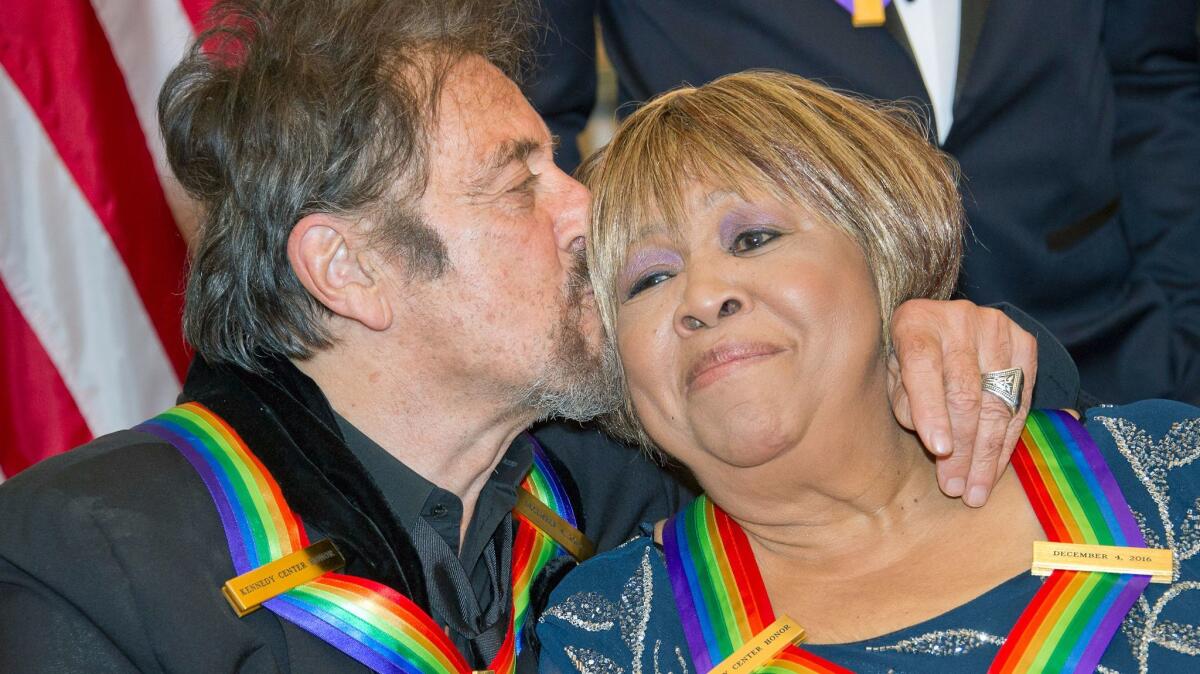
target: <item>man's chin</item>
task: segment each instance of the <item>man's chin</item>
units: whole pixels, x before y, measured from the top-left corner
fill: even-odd
[[[614,410],[621,403],[614,377],[601,340],[593,344],[582,334],[576,333],[568,344],[561,342],[543,373],[541,381],[530,387],[524,397],[525,403],[537,411],[540,418],[557,417],[578,421],[586,421]]]

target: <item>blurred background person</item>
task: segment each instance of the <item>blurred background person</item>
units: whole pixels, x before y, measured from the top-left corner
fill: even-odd
[[[1200,65],[1197,61],[1197,0],[1155,2],[1075,0],[1065,2],[912,0],[879,3],[877,18],[863,0],[660,0],[648,4],[617,0],[543,0],[548,27],[529,94],[563,144],[559,162],[570,170],[580,161],[576,140],[596,102],[597,26],[614,70],[619,112],[681,83],[699,85],[725,73],[764,67],[785,70],[876,99],[906,101],[924,113],[931,138],[961,163],[961,187],[970,230],[958,291],[978,303],[1012,302],[1033,315],[1067,346],[1079,366],[1084,388],[1106,403],[1153,397],[1200,400],[1200,115]]]

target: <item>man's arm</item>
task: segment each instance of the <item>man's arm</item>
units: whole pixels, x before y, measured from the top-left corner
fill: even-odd
[[[918,433],[923,443],[937,458],[938,481],[944,492],[977,507],[985,503],[995,483],[1007,465],[1032,403],[1035,383],[1044,384],[1035,404],[1046,407],[1075,407],[1079,396],[1077,372],[1065,349],[1039,324],[1009,304],[998,308],[980,307],[966,301],[911,300],[898,307],[892,322],[893,355],[890,360],[892,405],[899,422]],[[1013,415],[998,397],[982,392],[981,374],[1019,366],[1025,375],[1021,407]],[[1027,331],[1007,314],[1026,323]]]
[[[537,43],[535,68],[525,88],[533,106],[544,118],[551,131],[562,142],[555,160],[564,171],[573,172],[581,160],[577,137],[583,130],[595,104],[597,83],[595,18],[596,0],[543,0],[543,30]]]
[[[1165,0],[1149,3],[1139,0],[1110,0],[1106,7],[1102,39],[1115,86],[1116,123],[1113,153],[1120,192],[1123,223],[1134,254],[1134,275],[1150,279],[1166,296],[1172,313],[1170,344],[1174,395],[1185,400],[1200,401],[1200,179],[1200,62],[1195,31],[1198,7],[1195,0]]]

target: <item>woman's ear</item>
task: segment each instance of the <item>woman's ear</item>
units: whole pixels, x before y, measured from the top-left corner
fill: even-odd
[[[390,327],[393,318],[392,309],[378,270],[372,263],[364,236],[357,232],[353,222],[327,213],[309,214],[297,222],[290,233],[287,244],[288,259],[300,282],[313,297],[336,315],[359,323],[372,330],[381,331]]]

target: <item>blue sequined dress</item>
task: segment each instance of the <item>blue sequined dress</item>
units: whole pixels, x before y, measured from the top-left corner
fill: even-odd
[[[1103,657],[1099,672],[1200,672],[1200,431],[1200,409],[1168,401],[1146,401],[1127,406],[1094,408],[1085,416],[1086,426],[1104,455],[1134,513],[1149,546],[1172,548],[1177,563],[1172,584],[1151,584],[1128,615]],[[661,549],[653,541],[647,533],[580,566],[559,585],[538,625],[542,674],[696,674],[676,610]],[[862,673],[985,672],[1011,628],[1043,581],[1027,573],[1016,576],[963,605],[927,621],[873,639],[847,644],[805,646],[816,654]]]

